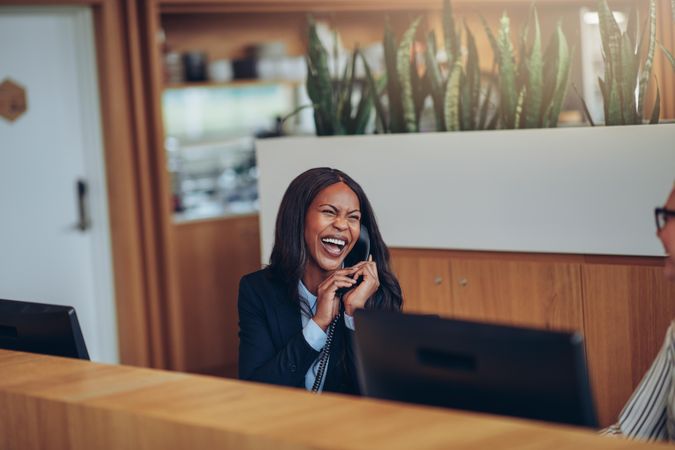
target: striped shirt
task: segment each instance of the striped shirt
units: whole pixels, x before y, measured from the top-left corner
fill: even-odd
[[[621,412],[617,423],[602,431],[602,434],[611,435],[622,435],[630,438],[646,440],[675,440],[675,416],[673,412],[675,405],[675,397],[672,391],[672,379],[675,374],[674,359],[675,351],[675,321],[668,329],[662,348],[638,386]]]

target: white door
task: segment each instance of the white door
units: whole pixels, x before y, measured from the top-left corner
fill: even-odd
[[[91,358],[98,361],[118,362],[118,354],[103,157],[103,152],[93,26],[91,11],[84,7],[0,7],[0,83],[8,78],[26,88],[27,111],[13,122],[0,118],[0,298],[70,305],[75,307]],[[91,222],[84,231],[78,227],[81,209],[78,205],[77,180],[87,184],[81,203]]]

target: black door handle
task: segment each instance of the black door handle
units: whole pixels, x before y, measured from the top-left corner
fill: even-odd
[[[76,188],[78,212],[78,221],[74,227],[83,232],[87,231],[91,226],[91,221],[89,215],[87,202],[88,192],[88,186],[85,180],[79,178],[76,182]]]

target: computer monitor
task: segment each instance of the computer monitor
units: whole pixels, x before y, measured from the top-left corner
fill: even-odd
[[[569,424],[593,427],[597,424],[587,372],[582,336],[578,333],[558,332],[446,319],[436,317],[376,311],[359,310],[356,314],[355,352],[361,392],[368,397],[461,409]]]
[[[89,357],[74,307],[66,306],[36,303],[0,299],[0,348],[5,349],[83,359],[89,360]]]

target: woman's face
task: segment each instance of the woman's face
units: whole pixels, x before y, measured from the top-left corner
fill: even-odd
[[[308,260],[305,270],[317,269],[321,272],[329,272],[340,268],[344,259],[354,246],[359,237],[361,216],[359,200],[356,194],[344,183],[338,182],[323,189],[314,199],[307,210],[305,218],[304,237],[308,253]]]
[[[675,282],[675,218],[671,217],[657,234],[663,245],[667,256],[665,261],[664,274],[668,280]],[[664,207],[670,210],[675,210],[675,187],[669,197]]]

